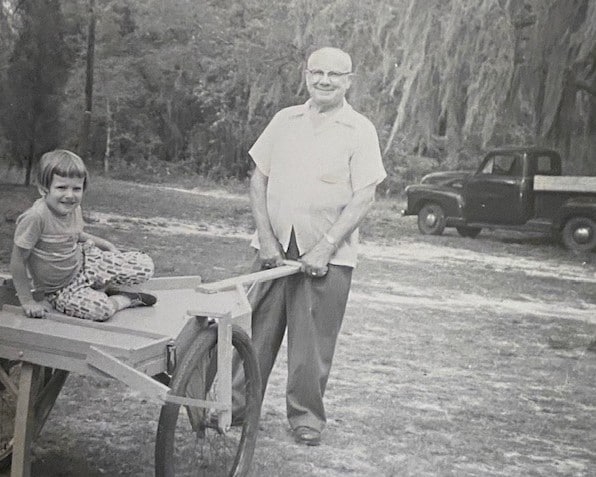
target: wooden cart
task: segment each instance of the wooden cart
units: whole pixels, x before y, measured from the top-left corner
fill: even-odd
[[[206,285],[201,284],[199,277],[155,278],[145,285],[159,297],[155,307],[122,310],[105,323],[91,322],[52,312],[44,319],[28,319],[21,310],[8,280],[0,278],[0,442],[0,470],[11,467],[11,477],[28,477],[30,473],[30,445],[42,428],[69,372],[112,377],[126,384],[151,400],[162,405],[155,444],[155,476],[240,476],[248,474],[255,446],[261,402],[261,385],[258,365],[249,337],[251,309],[246,295],[245,285],[291,275],[301,270],[298,262],[287,262],[284,266]],[[243,366],[246,385],[243,390],[246,411],[239,421],[232,423],[232,366]]]

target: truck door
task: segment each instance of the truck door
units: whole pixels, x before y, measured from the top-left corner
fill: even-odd
[[[464,195],[465,201],[464,214],[468,222],[478,222],[511,225],[522,224],[527,220],[525,207],[523,205],[525,195],[523,191],[525,186],[523,171],[524,163],[521,153],[505,153],[501,151],[487,157],[476,174],[472,175],[464,185]]]

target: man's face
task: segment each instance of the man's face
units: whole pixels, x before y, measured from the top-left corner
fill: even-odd
[[[349,60],[338,52],[332,51],[316,52],[308,60],[306,75],[306,82],[307,88],[314,104],[323,110],[329,109],[340,106],[351,84],[350,73],[351,66]]]

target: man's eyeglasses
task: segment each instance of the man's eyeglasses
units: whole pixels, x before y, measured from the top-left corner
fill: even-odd
[[[322,80],[326,76],[331,81],[337,81],[341,78],[352,74],[352,72],[325,71],[317,69],[305,69],[311,76],[313,80],[318,81]]]

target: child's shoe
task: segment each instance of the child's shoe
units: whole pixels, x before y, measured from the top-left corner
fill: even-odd
[[[114,288],[108,288],[105,293],[109,296],[118,295],[122,295],[128,297],[131,301],[130,307],[153,306],[157,301],[157,297],[153,294],[149,293],[145,291],[131,290],[127,290]]]

